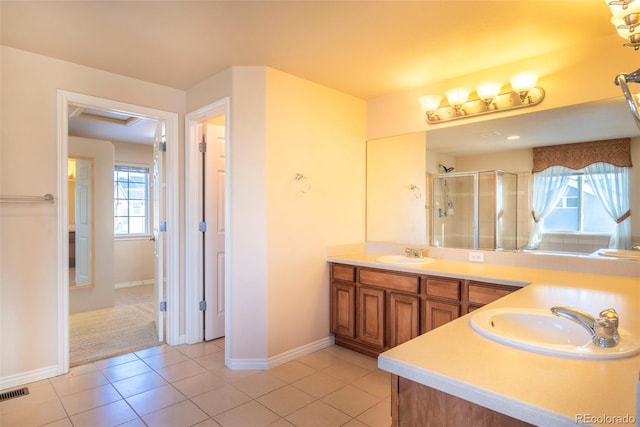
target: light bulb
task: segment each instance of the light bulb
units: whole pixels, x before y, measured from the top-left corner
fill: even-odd
[[[640,13],[640,0],[633,0],[624,7],[623,5],[609,4],[611,11],[614,18],[624,20],[625,17],[629,15],[634,14]]]
[[[511,77],[510,82],[513,90],[521,94],[524,92],[525,93],[532,89],[536,85],[538,77],[534,74],[530,72],[521,72]]]
[[[428,95],[426,96],[421,96],[418,100],[424,112],[434,111],[438,109],[442,98],[442,96],[436,95]]]
[[[491,100],[496,97],[499,93],[502,86],[501,84],[496,82],[490,81],[486,81],[481,83],[476,87],[476,91],[479,97],[484,100]]]
[[[447,90],[445,94],[450,105],[455,107],[459,107],[467,101],[470,91],[469,89],[463,88],[454,88],[454,89]]]

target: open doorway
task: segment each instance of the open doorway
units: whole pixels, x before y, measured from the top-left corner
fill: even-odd
[[[177,335],[177,305],[164,312],[167,300],[177,301],[177,265],[169,257],[177,253],[177,184],[163,177],[177,177],[177,114],[83,95],[59,91],[59,191],[69,203],[59,206],[59,234],[62,245],[61,261],[69,270],[60,283],[62,328],[61,343],[64,372],[70,366],[139,349],[165,341],[175,344]],[[89,159],[93,169],[88,175],[88,192],[71,183],[70,177],[79,173],[71,170],[69,158]],[[70,273],[72,263],[77,273],[79,260],[88,260],[91,265],[89,279],[78,281],[79,275]],[[85,218],[89,211],[89,242],[78,237],[79,225]],[[132,258],[122,251],[136,254],[139,262],[122,267],[122,259]],[[83,328],[99,341],[91,342],[84,332],[78,339],[77,328]],[[71,206],[71,200],[84,200],[77,206]],[[130,333],[118,331],[125,326]]]

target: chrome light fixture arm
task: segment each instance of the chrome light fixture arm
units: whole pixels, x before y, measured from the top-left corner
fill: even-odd
[[[615,84],[620,86],[632,113],[637,126],[640,128],[640,106],[637,99],[631,92],[628,86],[628,82],[636,83],[640,83],[640,69],[628,74],[618,74],[614,80]]]

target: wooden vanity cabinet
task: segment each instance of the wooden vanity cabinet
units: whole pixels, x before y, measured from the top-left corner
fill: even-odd
[[[459,426],[490,427],[533,427],[533,425],[487,408],[455,396],[396,375],[391,374],[391,405],[392,427],[403,426],[447,426],[454,427]]]
[[[490,303],[519,289],[519,287],[506,285],[502,285],[473,281],[468,281],[468,290],[467,294],[468,296],[465,313],[470,312],[478,308]]]
[[[385,347],[385,291],[381,289],[363,286],[358,288],[357,311],[357,338],[360,342],[382,351]]]
[[[386,350],[451,321],[464,314],[518,289],[518,287],[480,282],[448,277],[439,277],[333,263],[330,265],[331,297],[331,330],[335,337],[335,343],[374,357]]]
[[[335,343],[372,356],[376,356],[383,351],[419,335],[420,279],[419,275],[377,269],[331,264],[331,329],[335,336]],[[354,269],[352,274],[350,268]]]
[[[419,296],[395,292],[391,292],[389,296],[390,297],[389,304],[390,309],[389,324],[389,347],[393,347],[418,336],[420,333],[420,300]]]
[[[421,330],[422,333],[427,332],[452,320],[460,316],[461,310],[461,301],[463,289],[463,281],[458,279],[427,276],[424,282],[422,303]]]
[[[356,336],[355,311],[356,291],[355,280],[356,268],[352,266],[334,265],[330,268],[331,286],[331,330],[334,334],[352,338]]]

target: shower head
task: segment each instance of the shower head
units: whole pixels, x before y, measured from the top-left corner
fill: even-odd
[[[453,171],[454,169],[454,167],[446,167],[445,165],[439,164],[439,167],[442,168],[444,174],[445,173],[449,173]]]

